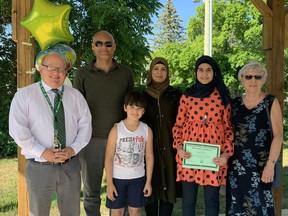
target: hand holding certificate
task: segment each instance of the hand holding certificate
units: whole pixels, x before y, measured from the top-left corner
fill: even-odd
[[[183,167],[188,168],[200,169],[218,171],[220,167],[216,165],[212,160],[216,157],[220,157],[220,145],[216,144],[209,144],[205,143],[193,142],[184,141],[184,150],[191,153],[191,157],[188,159],[183,159]]]

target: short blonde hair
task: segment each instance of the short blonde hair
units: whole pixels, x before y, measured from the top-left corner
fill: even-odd
[[[268,74],[266,68],[263,66],[258,62],[249,62],[249,63],[243,66],[240,70],[238,74],[238,79],[241,83],[242,81],[243,75],[248,72],[250,71],[259,72],[260,72],[263,77],[263,82],[267,82],[266,81]]]

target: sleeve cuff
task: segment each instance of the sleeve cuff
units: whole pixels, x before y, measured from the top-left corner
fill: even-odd
[[[42,154],[45,150],[46,148],[43,146],[39,144],[38,144],[34,146],[31,151],[32,154],[40,158]]]

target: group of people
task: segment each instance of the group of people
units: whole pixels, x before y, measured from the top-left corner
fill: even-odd
[[[21,152],[27,160],[26,177],[29,200],[30,215],[49,215],[53,194],[57,195],[58,208],[61,215],[80,215],[80,203],[81,175],[83,183],[84,207],[87,216],[100,216],[102,176],[105,167],[107,187],[106,207],[110,209],[111,215],[123,215],[126,207],[130,215],[140,216],[143,205],[147,216],[171,216],[177,197],[182,197],[182,216],[196,215],[196,206],[198,186],[204,186],[205,216],[219,215],[219,190],[221,185],[226,185],[226,215],[274,215],[273,200],[271,189],[275,163],[280,154],[283,136],[283,130],[281,110],[278,100],[272,95],[265,93],[262,89],[267,77],[267,71],[262,65],[256,62],[247,63],[238,73],[238,78],[244,88],[245,92],[242,96],[232,99],[223,79],[219,66],[212,57],[202,56],[197,59],[195,66],[195,82],[183,92],[170,85],[168,61],[161,57],[157,57],[151,62],[147,77],[147,85],[144,92],[135,91],[132,70],[113,59],[116,46],[113,36],[108,31],[99,31],[92,36],[92,49],[96,57],[89,65],[79,68],[75,76],[73,87],[62,84],[74,62],[75,53],[69,46],[58,44],[40,52],[35,60],[41,76],[41,81],[18,90],[11,103],[9,119],[9,133],[21,148]],[[201,143],[220,146],[219,155],[212,159],[218,170],[192,168],[183,165],[184,161],[193,158],[193,153],[184,147],[185,142]]]

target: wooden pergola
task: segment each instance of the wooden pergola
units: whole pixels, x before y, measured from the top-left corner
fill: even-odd
[[[284,90],[284,48],[288,47],[288,11],[284,4],[284,0],[267,0],[266,4],[264,0],[251,0],[263,17],[263,47],[266,57],[266,68],[268,71],[269,76],[267,82],[268,91],[274,94],[280,102],[283,111],[283,102],[284,98],[283,94]],[[12,29],[13,39],[17,44],[17,88],[21,88],[33,83],[35,78],[31,72],[34,67],[35,47],[35,42],[31,39],[31,35],[24,27],[20,25],[20,21],[29,14],[33,4],[33,0],[12,0]],[[28,197],[26,187],[25,172],[26,162],[25,158],[21,155],[18,149],[18,215],[23,216],[28,216],[29,212]],[[273,190],[276,216],[281,216],[282,202],[282,187]]]

